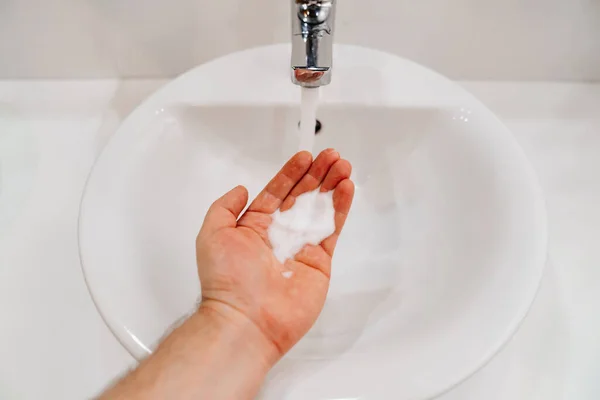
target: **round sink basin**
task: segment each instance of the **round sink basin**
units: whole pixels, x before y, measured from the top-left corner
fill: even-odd
[[[331,289],[323,312],[315,327],[271,373],[261,396],[265,399],[427,399],[452,387],[486,363],[514,333],[530,307],[542,275],[546,251],[546,225],[543,199],[532,169],[508,131],[494,115],[462,88],[436,73],[404,59],[378,51],[352,46],[336,46],[334,83],[322,89],[319,115],[322,128],[316,139],[316,151],[332,146],[353,163],[357,189],[355,203],[334,259]],[[191,70],[156,92],[126,119],[95,165],[82,200],[80,220],[80,249],[85,278],[99,311],[120,342],[139,360],[151,352],[166,330],[193,308],[200,293],[195,264],[194,239],[211,202],[237,184],[245,184],[253,197],[294,151],[300,113],[300,89],[289,82],[289,46],[277,45],[232,54]]]

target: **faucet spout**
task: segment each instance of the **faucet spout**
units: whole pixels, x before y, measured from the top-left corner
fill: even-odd
[[[333,40],[336,0],[292,0],[292,55],[291,59],[292,77],[292,82],[300,86],[313,88],[328,85],[331,81],[333,54]]]

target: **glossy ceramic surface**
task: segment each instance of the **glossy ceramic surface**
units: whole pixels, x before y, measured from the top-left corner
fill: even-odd
[[[266,399],[343,399],[365,398],[424,399],[440,393],[464,379],[491,358],[512,335],[530,307],[542,275],[546,251],[546,221],[542,195],[529,164],[505,127],[483,105],[454,83],[418,65],[389,54],[352,46],[337,46],[333,85],[323,89],[319,118],[323,125],[316,151],[332,146],[353,163],[357,191],[355,204],[334,260],[331,292],[323,314],[311,332],[274,370],[262,396]],[[279,45],[236,53],[191,70],[156,92],[127,118],[101,155],[89,179],[82,201],[79,230],[81,258],[86,280],[99,311],[119,340],[138,359],[148,354],[169,326],[192,308],[200,292],[195,270],[194,239],[209,204],[236,184],[245,184],[254,196],[294,149],[299,115],[299,89],[288,82],[289,46]]]

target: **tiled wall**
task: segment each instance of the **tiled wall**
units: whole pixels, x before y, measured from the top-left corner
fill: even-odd
[[[0,78],[61,77],[158,77],[173,76],[214,57],[244,48],[289,40],[290,0],[0,0]],[[417,61],[456,79],[547,80],[600,80],[600,0],[339,0],[337,41],[380,48]]]

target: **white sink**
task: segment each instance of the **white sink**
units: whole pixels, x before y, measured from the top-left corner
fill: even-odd
[[[441,393],[464,379],[490,359],[513,334],[530,307],[542,275],[546,251],[546,224],[543,200],[533,172],[509,133],[490,111],[454,83],[418,65],[385,53],[353,46],[338,46],[335,52],[336,68],[332,85],[323,89],[319,120],[323,123],[316,150],[333,147],[353,163],[357,190],[355,203],[334,259],[332,285],[325,310],[313,330],[273,371],[262,395],[265,399],[349,398],[422,399]],[[80,221],[80,247],[85,277],[98,309],[121,343],[138,359],[146,356],[170,325],[192,308],[199,294],[194,255],[194,238],[210,203],[231,187],[244,183],[254,195],[293,151],[299,116],[299,89],[288,82],[289,47],[280,44],[233,54],[192,70],[155,93],[130,116],[113,137],[94,168],[83,197]]]

